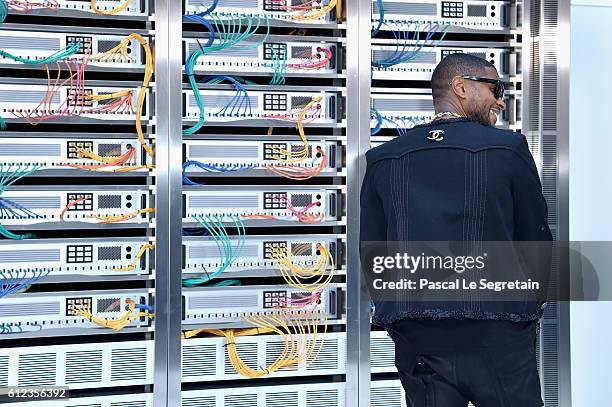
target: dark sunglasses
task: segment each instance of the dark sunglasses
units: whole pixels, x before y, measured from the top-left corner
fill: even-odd
[[[476,76],[464,75],[462,78],[470,80],[475,81],[493,84],[495,85],[495,89],[493,91],[494,96],[497,100],[503,98],[505,90],[505,85],[503,81],[489,78],[477,77]]]

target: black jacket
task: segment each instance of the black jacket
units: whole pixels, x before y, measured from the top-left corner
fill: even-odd
[[[366,153],[367,168],[361,192],[361,241],[552,241],[552,236],[547,221],[547,208],[537,170],[524,136],[518,133],[489,127],[464,119],[451,119],[416,127],[405,134]],[[540,303],[528,302],[466,304],[462,302],[446,303],[414,303],[400,305],[383,301],[376,303],[374,322],[387,325],[403,318],[428,317],[439,318],[443,317],[527,321],[539,319],[542,314]]]

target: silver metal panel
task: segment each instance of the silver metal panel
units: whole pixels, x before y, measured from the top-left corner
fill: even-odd
[[[156,154],[157,187],[156,204],[156,306],[154,354],[154,388],[153,407],[181,406],[180,390],[181,386],[181,318],[175,317],[181,315],[181,272],[181,245],[182,181],[181,174],[182,150],[181,123],[182,111],[181,76],[182,50],[180,46],[182,39],[182,2],[173,0],[155,0],[156,50],[156,109],[157,123]]]
[[[365,169],[365,151],[369,150],[370,127],[370,96],[371,50],[370,30],[362,27],[371,27],[371,0],[349,0],[346,7],[347,15],[347,56],[346,60],[347,78],[347,149],[346,153],[347,173],[347,197],[346,201],[347,233],[347,293],[347,344],[346,387],[346,406],[357,407],[368,407],[370,399],[370,356],[369,352],[370,330],[369,297],[360,273],[359,256],[359,192]]]
[[[59,50],[60,46],[60,42],[59,38],[48,38],[38,36],[34,42],[30,37],[7,36],[0,36],[0,49],[24,49],[33,50],[52,51]]]
[[[15,155],[20,156],[61,156],[61,144],[35,144],[13,143],[9,144],[0,144],[0,156],[11,156]]]

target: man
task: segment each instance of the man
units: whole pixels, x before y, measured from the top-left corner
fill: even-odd
[[[467,54],[455,53],[442,60],[433,73],[431,84],[436,115],[431,123],[415,127],[402,136],[371,150],[366,154],[367,168],[361,193],[361,241],[551,241],[552,237],[547,222],[547,209],[536,167],[523,134],[493,128],[505,105],[503,101],[504,87],[494,66],[487,61]],[[374,300],[375,308],[374,322],[386,328],[396,345],[396,364],[409,407],[465,407],[470,401],[477,407],[535,407],[543,405],[536,361],[535,347],[537,322],[542,316],[541,303],[524,301],[507,303],[456,301],[401,304]]]

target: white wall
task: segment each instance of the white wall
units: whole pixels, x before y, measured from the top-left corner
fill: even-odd
[[[572,0],[571,17],[570,124],[570,240],[575,241],[612,241],[612,122],[612,77],[612,49],[608,36],[609,28],[612,24],[612,0]],[[572,407],[600,407],[612,405],[612,302],[572,302],[571,307],[571,327]],[[612,275],[612,264],[606,264]]]

